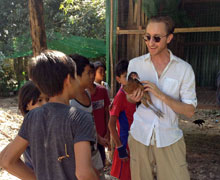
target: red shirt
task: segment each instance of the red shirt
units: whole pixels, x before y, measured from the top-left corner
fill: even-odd
[[[96,90],[94,94],[92,96],[91,94],[91,99],[93,108],[93,112],[96,128],[98,134],[102,137],[104,137],[107,131],[107,126],[105,118],[105,108],[108,107],[109,107],[110,103],[109,97],[106,88],[98,85],[96,85]]]
[[[128,132],[133,121],[133,115],[136,109],[136,104],[131,103],[127,101],[126,95],[122,87],[121,87],[115,97],[113,103],[112,108],[110,111],[110,116],[116,116],[118,117],[117,122],[116,121],[117,125],[118,134],[120,138],[121,142],[124,146],[127,146],[128,136]],[[115,177],[121,180],[131,180],[130,169],[130,161],[124,162],[122,162],[119,158],[118,151],[115,149],[114,153],[112,166],[110,174]]]
[[[136,110],[136,104],[131,103],[127,101],[126,95],[122,87],[121,87],[114,98],[113,104],[111,109],[110,112],[110,116],[114,116],[113,115],[118,117],[117,125],[118,131],[121,127],[120,126],[127,124],[129,128],[128,130],[129,130],[131,125],[133,121],[133,115]],[[120,119],[120,116],[123,111],[125,114],[126,122],[125,119]],[[124,122],[119,123],[120,120]]]

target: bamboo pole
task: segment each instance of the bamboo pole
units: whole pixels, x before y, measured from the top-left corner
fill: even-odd
[[[110,14],[110,0],[106,0],[106,63],[107,73],[106,80],[109,85],[110,83],[110,77],[111,79],[110,74],[110,17],[111,19]]]
[[[113,0],[111,0],[110,3],[110,63],[111,79],[111,83],[110,94],[112,98],[113,96],[113,84],[114,86],[113,81],[113,66],[114,68],[113,59],[113,12],[114,14],[113,9]]]
[[[114,0],[113,7],[113,65],[111,70],[113,80],[112,85],[113,83],[112,90],[113,88],[112,93],[112,98],[116,93],[116,76],[114,72],[115,66],[116,62],[118,62],[118,54],[116,48],[118,49],[118,40],[116,32],[117,31],[118,19],[118,0]]]
[[[128,26],[133,26],[134,11],[134,7],[133,0],[129,0],[129,4],[128,15]],[[133,45],[132,42],[133,44],[133,36],[131,35],[132,36],[127,36],[127,49]],[[128,51],[127,52],[127,58],[133,57],[132,56],[132,50]]]
[[[175,33],[184,33],[199,32],[216,32],[220,31],[220,27],[218,26],[216,27],[199,27],[185,28],[175,28],[174,34]]]

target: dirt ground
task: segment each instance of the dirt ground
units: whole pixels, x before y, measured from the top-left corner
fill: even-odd
[[[193,118],[188,119],[181,116],[180,119],[180,126],[182,130],[183,128],[186,143],[187,151],[187,159],[191,176],[191,180],[220,180],[220,110],[197,110]],[[15,137],[22,121],[22,116],[18,113],[17,106],[17,97],[13,97],[11,98],[0,98],[0,151]],[[14,176],[10,175],[4,170],[0,169],[0,180],[18,180]],[[205,121],[204,126],[199,126],[193,123],[193,120],[201,119]],[[106,168],[106,176],[109,172],[110,168]],[[108,179],[111,179],[108,175]]]

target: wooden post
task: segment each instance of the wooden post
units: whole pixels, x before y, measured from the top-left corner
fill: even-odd
[[[33,56],[39,55],[42,50],[47,49],[46,38],[45,28],[43,14],[43,0],[29,0],[29,5],[30,23],[30,28],[32,40]]]
[[[113,57],[113,25],[114,27],[113,20],[113,12],[114,14],[113,0],[111,0],[110,4],[111,4],[110,8],[111,6],[110,14],[111,12],[110,17],[111,17],[110,20],[111,18],[110,23],[110,62],[111,78],[111,89],[110,96],[113,97],[114,90],[113,89],[114,85],[113,87],[114,83],[113,85],[113,75],[114,73],[113,68],[114,70],[113,66],[114,68]]]
[[[129,0],[129,4],[128,15],[128,24],[129,28],[131,26],[133,26],[134,12],[133,0]],[[129,49],[127,52],[127,57],[130,61],[131,57],[133,57],[133,49],[131,48],[133,45],[134,40],[133,39],[133,35],[128,35],[127,38],[127,49]]]
[[[106,0],[106,63],[107,73],[106,80],[109,85],[110,85],[111,79],[110,74],[111,76],[110,67],[110,21],[111,17],[110,12],[111,14],[110,0]]]

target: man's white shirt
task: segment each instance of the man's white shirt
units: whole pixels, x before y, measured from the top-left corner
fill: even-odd
[[[145,55],[133,59],[129,62],[128,71],[128,76],[130,72],[137,72],[141,82],[146,80],[156,84],[159,89],[164,93],[173,98],[187,104],[192,104],[195,108],[197,105],[197,101],[195,89],[195,76],[192,67],[188,63],[177,57],[173,55],[171,51],[169,51],[170,55],[170,61],[159,78],[153,64],[149,53]],[[146,107],[141,103],[134,114],[134,120],[132,126],[131,124],[130,132],[133,138],[145,145],[149,146],[151,142],[152,133],[155,132],[156,147],[165,147],[170,145],[178,141],[183,135],[182,130],[178,126],[178,118],[176,113],[168,106],[160,100],[150,93],[153,104],[164,113],[164,118],[158,118],[153,112],[153,111]]]

